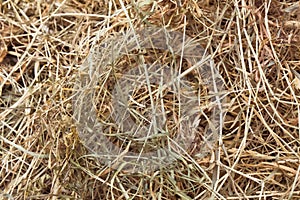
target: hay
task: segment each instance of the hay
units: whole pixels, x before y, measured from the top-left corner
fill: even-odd
[[[300,199],[299,175],[300,111],[299,101],[300,43],[299,23],[300,19],[300,5],[298,1],[196,1],[189,0],[181,1],[87,1],[72,0],[52,1],[1,1],[0,8],[0,148],[0,199],[272,199]],[[85,147],[78,133],[72,107],[75,86],[82,65],[93,45],[116,33],[123,33],[132,28],[136,29],[146,25],[160,26],[170,30],[183,32],[190,37],[196,38],[204,49],[211,55],[219,72],[225,81],[224,121],[222,134],[211,153],[202,158],[196,157],[191,149],[188,155],[182,155],[176,164],[148,173],[129,174],[120,167],[115,170],[104,165]],[[162,54],[166,62],[172,61],[170,54]]]

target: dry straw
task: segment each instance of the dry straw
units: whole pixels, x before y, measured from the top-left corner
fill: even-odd
[[[165,1],[112,1],[74,0],[34,1],[2,0],[0,6],[0,159],[0,199],[300,199],[299,175],[300,111],[299,105],[300,41],[299,23],[300,19],[300,8],[299,1],[282,1],[274,0],[256,1],[252,0],[196,1],[191,0]],[[122,165],[115,170],[103,165],[97,160],[97,156],[90,153],[80,140],[73,115],[72,100],[75,92],[73,88],[80,72],[80,67],[92,47],[114,33],[123,33],[130,29],[137,29],[146,25],[153,25],[180,32],[197,39],[214,61],[217,69],[225,81],[226,100],[223,131],[212,151],[207,157],[199,158],[191,153],[181,155],[178,162],[168,168],[162,168],[149,174],[130,174],[122,170]],[[166,62],[171,61],[170,54],[163,54]],[[204,127],[206,122],[204,117],[201,122]]]

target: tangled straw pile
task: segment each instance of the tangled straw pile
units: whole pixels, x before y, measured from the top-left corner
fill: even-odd
[[[191,0],[165,1],[113,1],[75,0],[33,1],[6,0],[0,4],[0,135],[0,198],[5,199],[248,199],[300,199],[300,148],[300,112],[299,97],[300,81],[298,75],[300,71],[300,1],[256,0],[195,1]],[[219,140],[213,152],[219,152],[219,156],[213,153],[204,158],[191,160],[182,155],[179,162],[167,169],[161,169],[149,174],[132,174],[109,168],[101,164],[86,148],[79,137],[73,116],[72,101],[74,94],[74,86],[78,77],[80,67],[86,58],[94,41],[101,41],[112,34],[126,32],[131,27],[138,28],[145,25],[153,25],[176,31],[185,32],[189,37],[197,38],[202,46],[212,57],[219,72],[225,81],[226,101],[222,136]]]

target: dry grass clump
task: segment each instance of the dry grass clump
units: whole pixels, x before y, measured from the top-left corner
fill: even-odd
[[[194,1],[190,0],[174,1],[97,1],[91,0],[15,1],[0,1],[0,161],[0,199],[300,199],[300,193],[300,148],[300,95],[300,6],[299,1],[224,0],[220,1],[208,0]],[[79,136],[73,113],[74,87],[81,72],[80,67],[85,60],[91,48],[115,33],[123,33],[132,28],[137,28],[153,25],[180,32],[198,40],[214,61],[215,65],[225,82],[224,120],[222,134],[209,154],[204,157],[197,157],[192,151],[187,154],[182,154],[178,161],[167,167],[158,169],[150,173],[128,173],[121,168],[113,169],[100,162],[94,154],[87,150]],[[166,54],[165,62],[169,61],[170,55]],[[202,123],[207,122],[204,117]]]

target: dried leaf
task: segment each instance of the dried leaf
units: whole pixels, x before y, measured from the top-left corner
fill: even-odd
[[[4,41],[3,39],[0,43],[0,64],[6,56],[7,54],[7,47]]]
[[[295,77],[293,81],[294,87],[298,90],[300,90],[300,78],[299,80],[296,76],[296,79]]]
[[[300,90],[300,75],[296,70],[292,69],[291,68],[292,73],[296,76],[295,77],[293,81],[293,84],[296,89]]]

